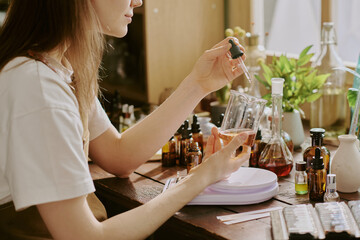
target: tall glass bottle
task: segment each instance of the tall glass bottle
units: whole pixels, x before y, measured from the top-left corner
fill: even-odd
[[[280,78],[273,78],[272,80],[272,135],[269,141],[262,152],[259,160],[258,164],[260,168],[268,169],[276,174],[280,177],[289,175],[290,171],[292,170],[293,164],[293,157],[283,138],[281,134],[282,124],[282,101],[283,87],[284,79]]]
[[[320,91],[322,95],[319,99],[311,103],[311,109],[310,128],[318,127],[326,129],[326,136],[337,136],[345,133],[346,129],[345,121],[346,117],[346,104],[345,77],[345,72],[341,70],[333,70],[333,68],[343,66],[343,62],[337,53],[336,46],[337,44],[336,35],[333,22],[325,22],[323,25],[321,39],[321,50],[320,54],[313,65],[318,71],[318,73],[323,74],[329,73],[331,74]]]
[[[261,98],[260,88],[258,80],[255,77],[255,75],[260,75],[261,68],[260,66],[260,62],[265,62],[266,56],[265,50],[264,46],[260,45],[259,42],[259,35],[257,34],[252,34],[248,32],[247,34],[246,32],[246,62],[245,62],[252,80],[249,86],[248,85],[248,89],[247,93],[250,95]],[[245,83],[248,84],[248,82]]]

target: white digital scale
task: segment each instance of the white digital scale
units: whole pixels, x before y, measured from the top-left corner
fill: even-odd
[[[263,169],[247,167],[242,167],[232,174],[228,178],[211,185],[191,201],[187,205],[243,205],[254,204],[266,201],[277,195],[279,189],[277,181],[277,175],[270,171]],[[163,190],[164,191],[176,183],[176,179],[172,178],[167,180]]]

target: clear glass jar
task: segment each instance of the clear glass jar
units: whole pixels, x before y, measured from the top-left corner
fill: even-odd
[[[337,43],[335,30],[332,21],[323,23],[321,39],[321,51],[316,61],[314,61],[313,66],[317,69],[319,74],[325,74],[329,73],[331,74],[328,78],[323,87],[319,90],[323,95],[317,100],[311,103],[310,128],[324,128],[326,131],[326,136],[337,136],[345,133],[346,129],[346,105],[345,72],[341,70],[334,70],[333,68],[344,66],[342,61],[338,54],[336,49]]]

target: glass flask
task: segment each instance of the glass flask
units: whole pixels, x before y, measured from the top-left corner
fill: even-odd
[[[280,78],[273,78],[272,80],[272,135],[269,141],[262,152],[258,163],[259,167],[269,170],[275,173],[278,177],[287,176],[291,172],[293,165],[293,157],[283,138],[281,134],[282,124],[282,101],[283,87],[284,79]]]
[[[314,61],[313,66],[317,69],[319,74],[323,74],[330,73],[330,75],[321,89],[319,90],[323,95],[317,100],[311,103],[310,128],[324,128],[326,131],[326,136],[337,136],[345,133],[346,129],[346,105],[345,76],[345,72],[341,70],[332,70],[336,67],[344,67],[343,63],[336,50],[337,43],[335,30],[333,22],[325,22],[323,25],[321,39],[321,51],[316,61]]]

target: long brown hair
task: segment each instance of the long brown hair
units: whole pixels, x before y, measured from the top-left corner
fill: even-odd
[[[4,23],[0,31],[0,72],[6,64],[14,58],[20,56],[25,56],[29,50],[36,52],[47,52],[56,49],[63,50],[74,71],[74,78],[72,83],[75,88],[75,94],[79,103],[79,109],[83,122],[88,113],[95,96],[98,94],[98,69],[100,65],[103,51],[104,41],[102,34],[100,32],[100,25],[90,0],[11,0]]]

